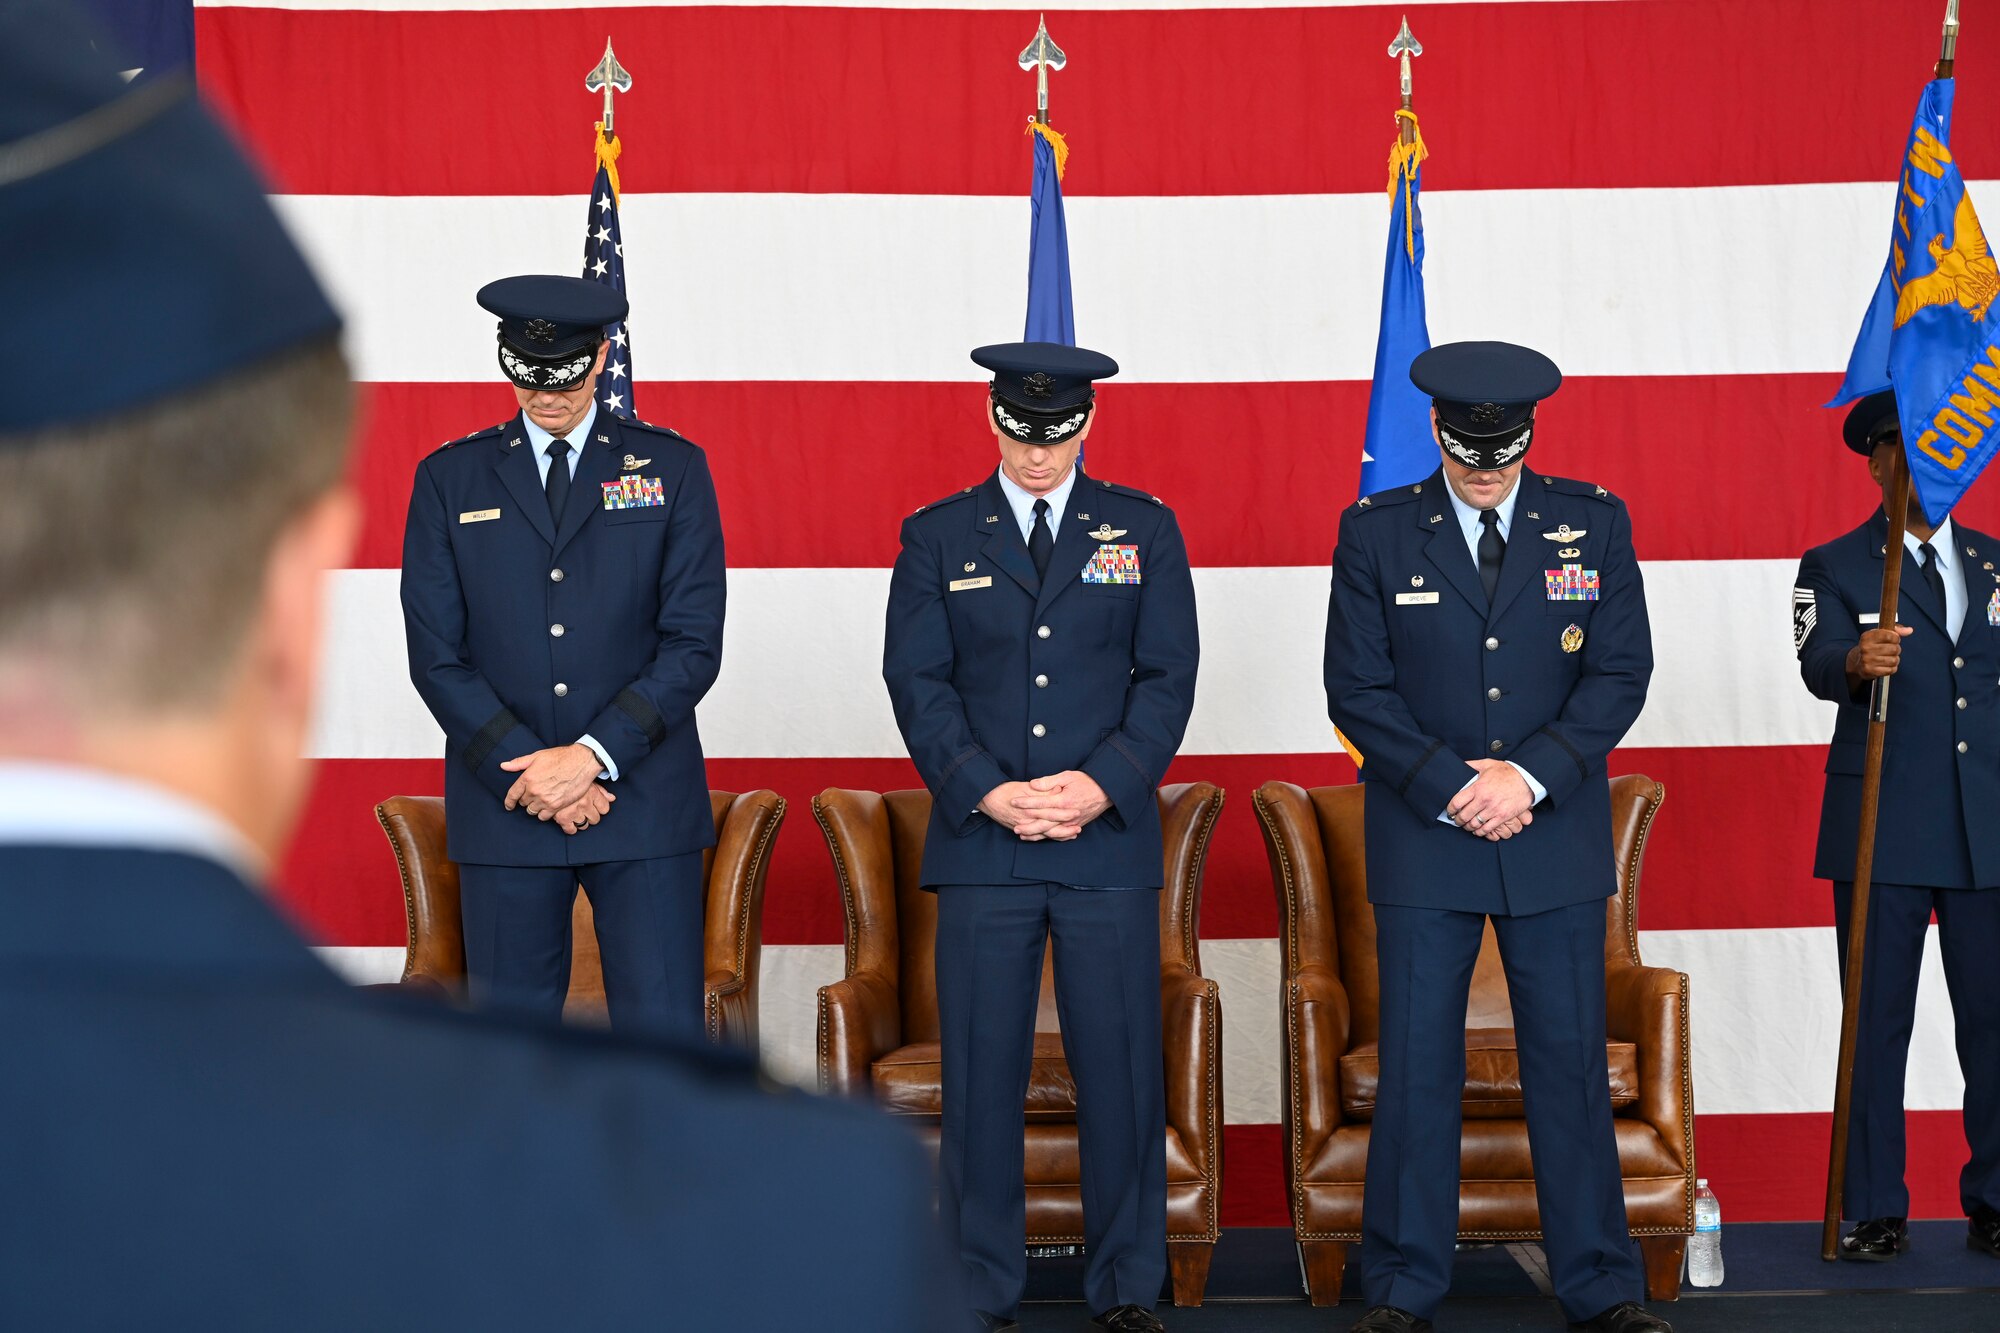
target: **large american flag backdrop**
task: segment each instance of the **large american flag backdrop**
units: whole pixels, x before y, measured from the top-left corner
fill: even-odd
[[[1201,951],[1225,1003],[1226,1224],[1281,1224],[1276,906],[1249,796],[1261,781],[1348,782],[1319,685],[1328,560],[1339,511],[1355,495],[1378,305],[1396,70],[1383,53],[1405,10],[1423,43],[1416,98],[1431,149],[1424,196],[1432,338],[1504,337],[1548,350],[1571,377],[1543,412],[1534,465],[1608,485],[1631,504],[1659,658],[1648,707],[1612,764],[1666,783],[1641,892],[1644,955],[1692,974],[1699,1163],[1735,1220],[1818,1215],[1840,1014],[1828,890],[1809,875],[1830,709],[1805,693],[1790,651],[1789,592],[1800,552],[1861,522],[1876,500],[1825,410],[1884,257],[1900,148],[1937,44],[1936,0],[1686,0],[1184,8],[1108,1],[1048,15],[1072,63],[1053,79],[1052,120],[1075,149],[1065,179],[1079,341],[1117,355],[1090,465],[1176,505],[1195,563],[1205,652],[1197,708],[1172,779],[1210,779],[1230,793],[1207,868]],[[510,271],[574,272],[599,103],[581,85],[610,37],[637,83],[618,105],[624,239],[644,412],[705,446],[721,495],[732,570],[723,675],[699,713],[715,787],[773,787],[793,803],[770,871],[762,1008],[767,1057],[781,1073],[810,1075],[814,988],[841,972],[842,909],[807,800],[826,786],[914,787],[879,676],[883,607],[900,518],[994,466],[971,346],[1017,336],[1024,311],[1033,80],[1014,65],[1037,11],[1015,7],[570,5],[561,0],[302,0],[277,9],[203,0],[196,21],[199,83],[254,147],[350,319],[349,348],[369,399],[357,470],[368,518],[352,567],[337,573],[313,802],[282,879],[284,898],[351,976],[394,977],[405,932],[394,864],[370,811],[384,795],[441,790],[440,735],[406,679],[395,568],[412,466],[431,448],[510,413],[476,287]],[[1908,1079],[1916,1213],[1954,1215],[1961,1090],[1933,946]],[[2000,168],[1990,35],[1966,32],[1955,148],[1972,175]],[[1960,508],[1974,527],[2000,524],[2000,483],[1987,483]]]

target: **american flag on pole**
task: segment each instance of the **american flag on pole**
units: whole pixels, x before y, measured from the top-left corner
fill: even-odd
[[[1423,130],[1451,148],[1424,169],[1429,328],[1436,339],[1503,338],[1545,349],[1567,376],[1538,419],[1536,469],[1604,484],[1630,505],[1660,661],[1646,710],[1611,765],[1666,784],[1645,867],[1638,920],[1645,957],[1691,973],[1697,1154],[1734,1221],[1819,1216],[1840,1008],[1829,890],[1810,875],[1831,714],[1799,681],[1789,630],[1792,577],[1801,551],[1859,525],[1879,501],[1827,410],[1883,257],[1912,87],[1858,71],[1929,68],[1937,53],[1935,0],[1487,0],[1400,4],[1095,1],[1061,12],[1057,31],[1081,61],[1058,85],[1057,119],[1084,146],[1061,185],[1089,342],[1120,360],[1090,466],[1174,504],[1195,563],[1205,655],[1195,714],[1170,780],[1212,779],[1231,794],[1208,855],[1201,956],[1224,993],[1225,1224],[1284,1224],[1276,898],[1248,795],[1263,780],[1353,781],[1326,719],[1319,658],[1336,517],[1357,491],[1384,276],[1385,47],[1407,11],[1423,45]],[[369,512],[353,567],[338,574],[314,753],[325,760],[282,890],[299,917],[355,976],[395,977],[405,930],[394,862],[369,812],[384,795],[440,790],[439,734],[408,682],[396,595],[401,524],[417,459],[513,409],[474,290],[501,273],[574,271],[580,174],[577,79],[602,53],[609,13],[627,63],[662,75],[618,107],[618,130],[647,147],[645,176],[614,202],[639,256],[628,293],[648,332],[648,411],[706,448],[728,532],[731,604],[723,673],[699,714],[714,787],[778,789],[798,812],[823,787],[916,787],[879,678],[883,606],[901,518],[995,466],[969,350],[1021,318],[1023,137],[1025,13],[976,0],[775,5],[576,4],[569,0],[290,0],[282,7],[203,0],[195,20],[199,83],[248,140],[349,318],[348,348],[372,402],[357,475]],[[794,815],[775,843],[766,904],[761,1016],[766,1056],[783,1073],[812,1069],[814,987],[841,974],[843,925],[832,864],[812,820]],[[1962,1094],[1940,975],[1926,972],[1908,1084],[1914,1212],[1956,1216]],[[2000,107],[1984,41],[1964,50],[1952,151],[1969,164],[2000,165]],[[1967,525],[2000,526],[2000,487],[1973,487],[1959,507]],[[442,51],[467,78],[419,78]],[[1984,217],[2000,216],[1994,184],[1972,180]],[[1784,33],[1782,61],[1756,34]]]
[[[583,277],[603,283],[622,295],[626,292],[622,234],[618,208],[619,189],[616,163],[623,143],[600,122],[596,135],[597,167],[586,223]],[[635,418],[636,409],[627,321],[622,320],[608,327],[607,335],[610,346],[595,390],[600,407],[622,417]]]

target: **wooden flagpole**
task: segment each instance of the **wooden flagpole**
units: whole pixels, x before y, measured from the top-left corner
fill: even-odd
[[[1863,971],[1890,690],[1892,675],[1875,678],[1871,689],[1856,856],[1853,874],[1843,986],[1843,1009],[1822,1240],[1822,1260],[1837,1260],[1852,1105],[1852,1090],[1863,979]],[[1904,443],[1899,442],[1893,453],[1887,500],[1888,529],[1877,625],[1886,628],[1899,624],[1899,598],[1911,481]],[[1958,27],[1958,0],[1950,0],[1935,79],[1952,78]]]

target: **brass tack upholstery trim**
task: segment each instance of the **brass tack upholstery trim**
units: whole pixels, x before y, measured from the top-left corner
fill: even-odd
[[[820,798],[817,794],[812,801],[813,811],[833,860],[841,896],[844,918],[845,951],[844,976],[851,977],[855,973],[857,950],[856,940],[858,928],[854,899],[854,890],[848,866],[841,853],[840,844],[833,832]],[[822,1022],[822,1040],[825,1032]]]

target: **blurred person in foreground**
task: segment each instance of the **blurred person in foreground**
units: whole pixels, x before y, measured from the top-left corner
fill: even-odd
[[[126,87],[67,10],[35,2],[0,9],[0,342],[24,374],[0,421],[0,952],[0,1181],[0,1327],[90,1329],[795,1327],[934,1329],[926,1176],[916,1147],[868,1112],[762,1086],[747,1059],[724,1051],[506,1023],[414,998],[347,989],[294,934],[260,890],[307,793],[306,741],[328,568],[342,563],[357,525],[356,499],[344,484],[352,410],[335,313],[275,217],[252,173],[180,81]]]

